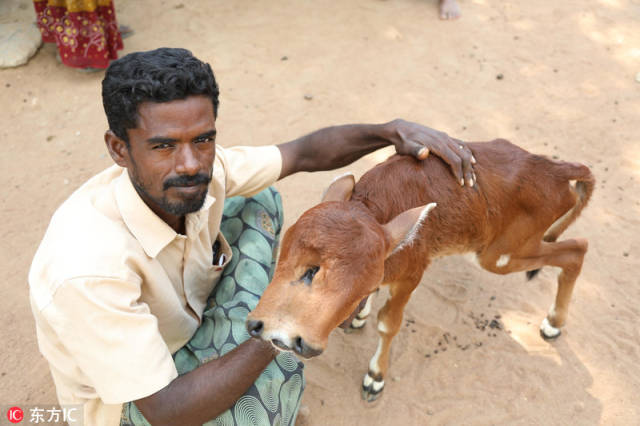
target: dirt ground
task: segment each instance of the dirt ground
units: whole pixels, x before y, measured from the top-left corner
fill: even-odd
[[[575,290],[567,327],[559,340],[550,344],[539,338],[538,327],[554,296],[556,271],[546,267],[537,279],[527,283],[523,274],[499,276],[483,271],[463,257],[445,258],[432,265],[405,311],[406,325],[394,341],[391,369],[383,396],[371,405],[360,400],[360,383],[377,343],[373,324],[357,335],[333,332],[327,353],[307,363],[306,415],[298,422],[311,425],[488,425],[640,425],[640,281],[638,277],[640,245],[640,81],[639,0],[549,1],[461,0],[463,18],[454,22],[439,21],[435,0],[259,1],[180,0],[146,1],[115,0],[119,21],[131,25],[137,33],[125,41],[125,53],[164,46],[185,47],[212,64],[221,88],[218,141],[223,145],[281,143],[323,126],[351,122],[382,122],[398,117],[417,121],[469,141],[504,137],[533,152],[586,163],[599,181],[590,205],[565,235],[587,237],[591,247]],[[106,125],[100,98],[101,73],[83,74],[56,63],[54,47],[46,44],[26,66],[0,71],[1,204],[0,239],[0,342],[0,406],[55,403],[55,394],[46,363],[39,354],[28,300],[27,271],[55,207],[88,178],[111,164],[102,140]],[[289,224],[318,201],[325,186],[338,172],[294,175],[279,183]],[[0,23],[35,19],[29,0],[1,0]],[[390,153],[386,149],[347,167],[358,176]],[[476,327],[499,314],[503,329]]]

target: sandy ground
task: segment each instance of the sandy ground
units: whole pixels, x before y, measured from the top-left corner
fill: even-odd
[[[549,344],[538,338],[538,327],[555,293],[555,271],[546,268],[536,280],[527,283],[523,274],[500,276],[489,274],[462,257],[442,259],[431,266],[405,312],[406,325],[395,340],[387,386],[381,399],[371,405],[360,400],[360,382],[376,344],[376,331],[370,323],[361,334],[333,333],[326,353],[307,364],[306,417],[299,422],[312,425],[421,425],[428,424],[625,425],[640,424],[640,281],[638,277],[640,246],[640,84],[634,80],[640,69],[640,0],[550,1],[461,0],[463,18],[455,22],[438,21],[435,0],[272,1],[268,2],[192,0],[140,1],[116,1],[119,20],[134,27],[136,34],[125,41],[125,53],[165,46],[185,47],[212,64],[222,90],[218,140],[222,145],[279,143],[326,125],[353,122],[382,122],[398,117],[418,121],[467,141],[505,137],[531,151],[590,165],[599,182],[593,199],[578,222],[565,235],[588,237],[591,246],[574,294],[568,325],[559,341]],[[54,46],[47,45],[24,67],[0,71],[1,204],[0,329],[0,405],[52,404],[56,399],[48,368],[38,351],[27,295],[27,270],[53,211],[79,184],[111,163],[101,139],[106,126],[100,99],[101,74],[83,74],[56,63]],[[296,175],[279,183],[289,224],[320,199],[323,188],[337,172]],[[0,23],[34,19],[29,0],[3,0],[0,4]],[[348,168],[358,175],[388,155],[388,151],[369,156]],[[504,330],[478,329],[474,318],[491,319],[500,314]]]

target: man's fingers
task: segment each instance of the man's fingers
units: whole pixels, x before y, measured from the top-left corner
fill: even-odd
[[[475,164],[475,159],[471,151],[464,142],[458,140],[450,137],[445,133],[432,131],[432,135],[418,134],[416,138],[407,135],[402,131],[398,129],[397,133],[402,142],[401,147],[396,146],[397,152],[401,154],[410,154],[419,160],[423,160],[427,158],[431,151],[443,159],[450,167],[456,179],[461,186],[467,185],[471,187],[475,184],[472,164]]]
[[[462,163],[463,172],[465,176],[466,184],[470,187],[474,186],[475,182],[475,180],[473,177],[473,169],[471,163],[471,155],[467,155],[469,156],[467,158],[463,158]]]
[[[454,175],[461,186],[464,186],[465,182],[462,164],[462,159],[459,153],[454,152],[449,146],[445,145],[443,148],[443,152],[439,153],[440,157],[450,166]]]
[[[458,139],[453,138],[449,138],[449,141],[450,145],[454,145],[457,146],[458,151],[469,155],[471,164],[476,164],[476,160],[471,150],[467,145],[467,144]]]
[[[475,181],[472,164],[475,164],[475,159],[470,149],[461,141],[454,139],[451,140],[451,145],[458,155],[459,155],[461,162],[462,175],[464,176],[464,182],[470,187],[474,186]]]
[[[407,138],[400,132],[398,132],[408,150],[407,154],[410,154],[420,160],[425,160],[428,156],[430,151],[429,148],[417,142],[412,141]],[[400,152],[402,154],[406,153]]]
[[[423,160],[427,158],[429,154],[430,150],[426,147],[420,146],[418,146],[417,154],[416,155],[419,160]]]

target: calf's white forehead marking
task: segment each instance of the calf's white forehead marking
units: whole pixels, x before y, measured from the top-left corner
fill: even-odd
[[[497,268],[498,267],[502,267],[508,264],[510,260],[510,255],[508,254],[504,254],[500,256],[496,263]]]
[[[374,381],[372,386],[373,390],[377,392],[378,391],[383,388],[384,384],[384,380],[380,380],[382,381]]]
[[[560,334],[560,329],[551,326],[547,318],[545,318],[542,322],[540,329],[545,336],[550,337],[554,337]]]

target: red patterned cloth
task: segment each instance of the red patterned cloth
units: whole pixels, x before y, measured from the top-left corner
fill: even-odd
[[[111,60],[117,59],[117,50],[124,48],[116,19],[114,7],[112,1],[98,0],[33,0],[37,16],[37,22],[44,42],[56,42],[62,63],[68,66],[78,68],[106,68]]]

